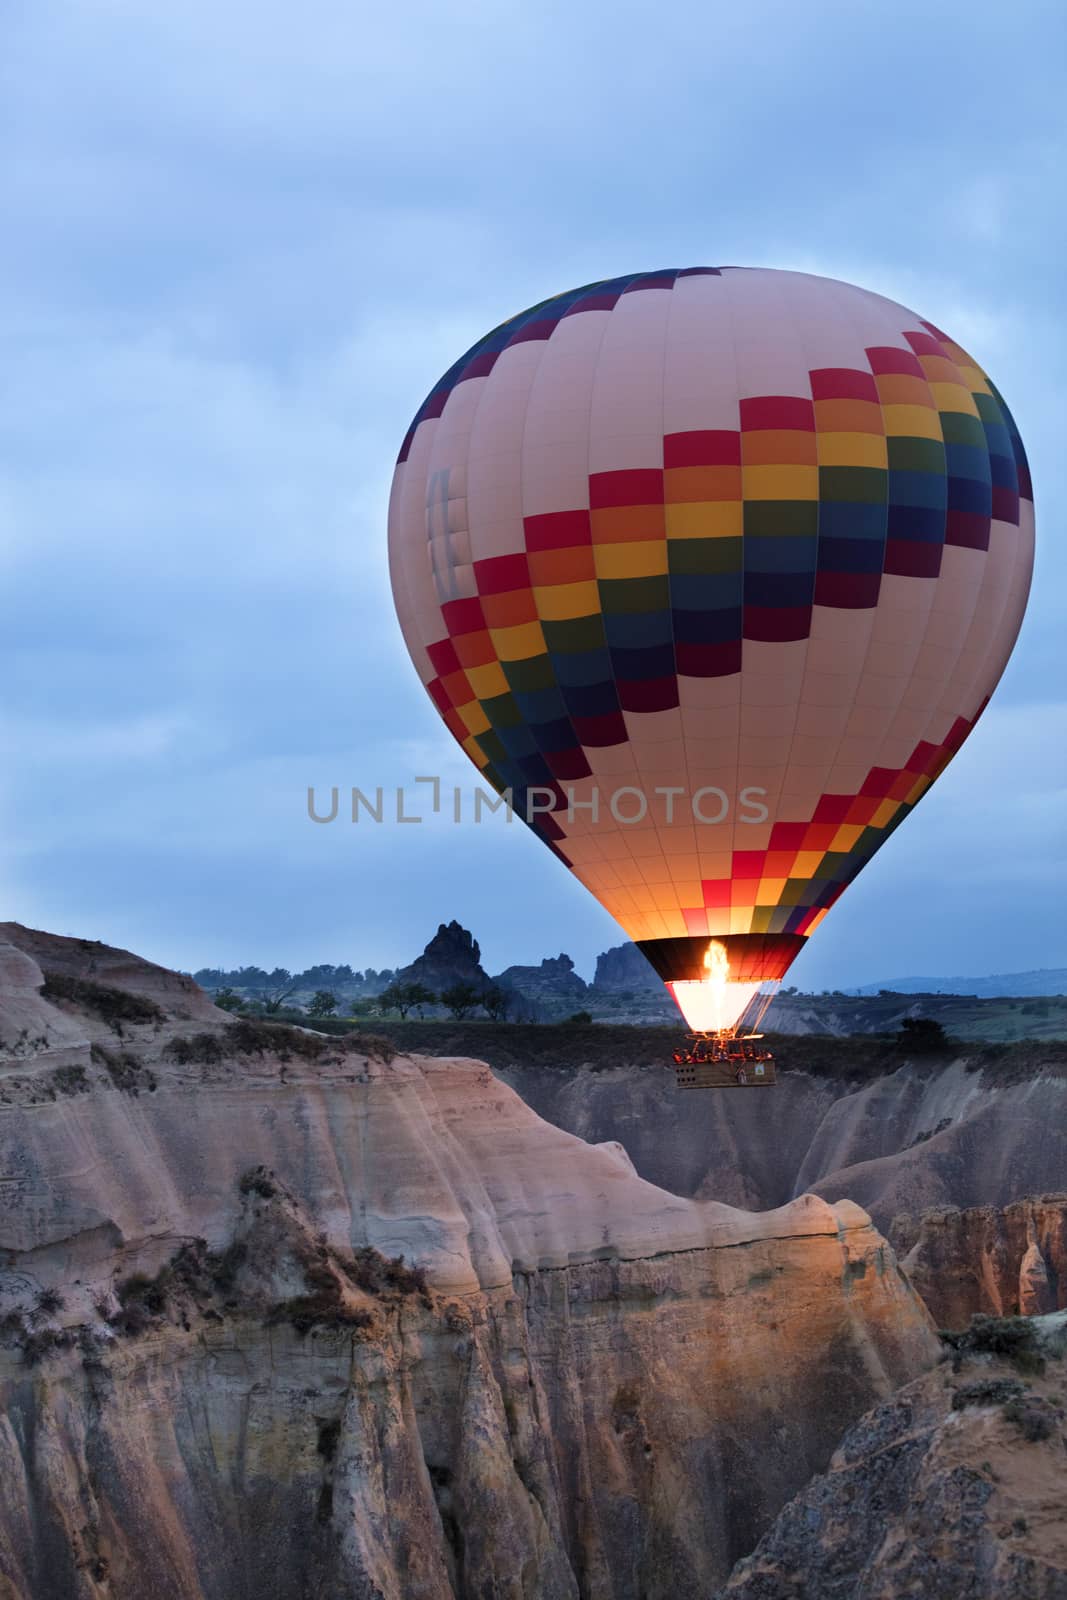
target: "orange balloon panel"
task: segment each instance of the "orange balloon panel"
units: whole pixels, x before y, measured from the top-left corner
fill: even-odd
[[[980,715],[1006,663],[1024,612],[1033,558],[1033,499],[1022,444],[1006,406],[981,369],[950,337],[904,308],[853,286],[794,272],[724,268],[647,273],[593,284],[548,301],[496,328],[443,376],[418,413],[399,454],[390,507],[390,563],[397,610],[412,659],[448,727],[484,774],[644,950],[665,980],[700,980],[711,936],[726,944],[733,979],[779,978],[837,897],[944,768]]]

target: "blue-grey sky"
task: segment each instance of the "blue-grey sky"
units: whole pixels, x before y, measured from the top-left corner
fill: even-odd
[[[1033,597],[1016,654],[983,724],[938,785],[839,904],[793,972],[802,985],[842,985],[910,971],[975,973],[1067,964],[1067,710],[1063,494],[1065,55],[1061,6],[748,0],[733,5],[432,0],[376,8],[343,0],[11,0],[0,23],[0,330],[0,589],[3,914],[58,931],[103,938],[169,964],[391,965],[413,957],[440,920],[457,917],[476,932],[491,970],[567,949],[588,976],[597,951],[620,940],[616,926],[522,826],[316,827],[305,818],[306,785],[393,785],[429,771],[469,784],[469,769],[416,681],[393,618],[385,556],[386,499],[395,453],[412,414],[441,371],[479,335],[523,306],[589,279],[666,265],[734,263],[798,267],[848,279],[901,299],[972,349],[1007,397],[1031,454],[1040,546]]]

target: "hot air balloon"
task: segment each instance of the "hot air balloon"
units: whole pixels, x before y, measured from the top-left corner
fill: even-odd
[[[1007,663],[1025,608],[1033,557],[1033,497],[1023,446],[1005,402],[973,359],[937,327],[884,297],[841,282],[796,272],[722,267],[656,271],[597,282],[547,300],[492,330],[443,375],[417,413],[400,450],[389,509],[390,567],[398,617],[415,667],[449,729],[482,773],[633,939],[668,986],[698,1040],[737,1041],[845,888],[915,806],[973,729]],[[740,1045],[680,1059],[740,1058]]]

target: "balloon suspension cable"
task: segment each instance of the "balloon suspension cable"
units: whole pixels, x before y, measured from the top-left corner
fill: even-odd
[[[735,1032],[741,1037],[763,1037],[755,1031],[760,1027],[765,1016],[778,991],[779,983],[777,980],[762,987],[739,1020]]]

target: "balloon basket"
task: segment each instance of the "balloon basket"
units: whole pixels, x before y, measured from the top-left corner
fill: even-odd
[[[773,1053],[762,1046],[762,1036],[757,1034],[741,1035],[724,1030],[718,1033],[692,1033],[672,1055],[678,1089],[753,1087],[768,1086],[777,1081]]]

